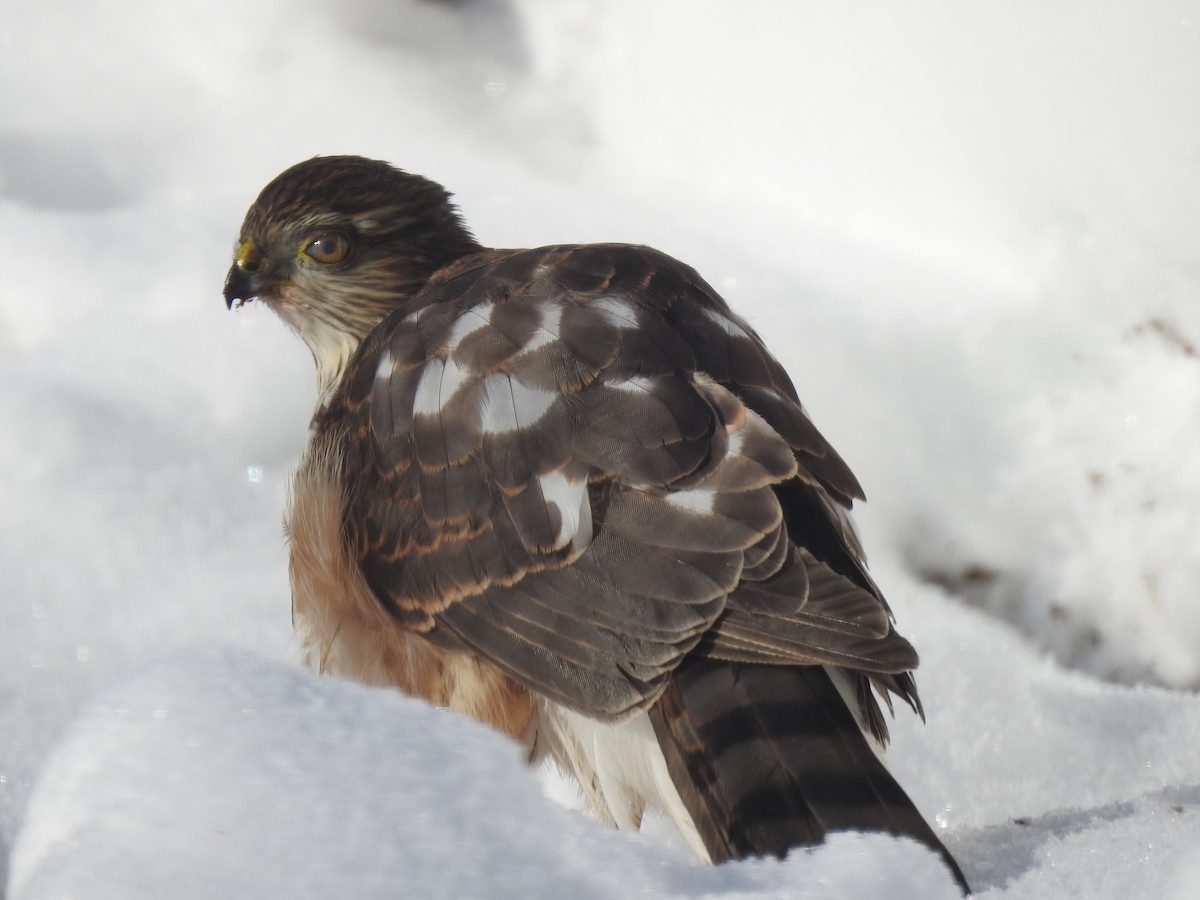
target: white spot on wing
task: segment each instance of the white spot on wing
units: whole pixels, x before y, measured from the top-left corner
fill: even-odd
[[[389,350],[385,349],[380,358],[377,368],[375,378],[375,383],[388,381],[393,374],[394,360]]]
[[[612,388],[630,392],[639,392],[652,393],[655,382],[655,379],[644,376],[633,376],[628,378],[617,381],[606,382],[606,386]]]
[[[712,513],[716,492],[709,490],[687,490],[667,494],[666,499],[673,504],[704,513]]]
[[[555,542],[558,547],[570,541],[576,547],[591,541],[591,519],[586,480],[571,480],[560,470],[549,474],[537,476],[546,506],[553,504],[558,509],[560,516],[560,527]]]
[[[493,304],[487,303],[464,311],[460,317],[453,323],[447,342],[445,352],[448,356],[453,354],[460,344],[469,337],[484,328],[489,327],[489,317]]]
[[[732,432],[728,432],[728,441],[726,455],[742,455],[745,440],[746,430],[744,427]]]
[[[526,353],[531,352],[549,344],[558,339],[561,325],[562,308],[558,305],[553,305],[543,309],[542,321],[539,327],[533,334],[528,342],[521,352]]]
[[[615,327],[625,329],[635,329],[639,327],[636,310],[629,302],[613,297],[603,297],[589,302],[589,308],[598,311],[611,324]]]
[[[438,415],[450,401],[454,395],[473,374],[472,370],[452,360],[447,361],[440,358],[434,358],[427,363],[421,374],[414,397],[414,414]]]
[[[484,394],[480,428],[486,433],[495,434],[509,433],[536,423],[549,409],[558,397],[557,393],[536,388],[514,380],[508,374],[498,373],[484,378]]]

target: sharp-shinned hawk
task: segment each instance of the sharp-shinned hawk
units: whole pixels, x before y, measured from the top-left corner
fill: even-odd
[[[316,362],[320,396],[305,453],[294,479],[287,521],[295,623],[315,668],[408,692],[488,723],[524,744],[532,761],[549,757],[577,779],[599,816],[622,827],[637,827],[647,806],[664,811],[699,854],[714,862],[814,844],[835,829],[883,830],[915,838],[938,851],[966,889],[956,863],[881,761],[887,730],[876,694],[890,707],[893,694],[921,712],[912,672],[918,660],[869,574],[847,510],[863,493],[849,468],[809,420],[786,373],[751,327],[692,269],[648,247],[605,243],[497,251],[477,244],[439,184],[361,157],[323,157],[296,164],[267,185],[247,213],[224,291],[229,306],[260,299],[304,339]]]

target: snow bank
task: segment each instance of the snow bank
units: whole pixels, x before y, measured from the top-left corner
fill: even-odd
[[[771,897],[803,884],[822,885],[821,897],[875,896],[883,884],[896,898],[954,898],[958,891],[936,857],[919,845],[878,836],[842,835],[814,853],[801,853],[782,864],[753,862],[713,869],[698,864],[684,848],[610,830],[552,802],[511,742],[456,715],[386,692],[313,677],[239,651],[190,652],[148,668],[92,704],[48,762],[12,859],[10,900],[76,897],[122,900],[243,896],[269,898],[526,897]]]
[[[144,669],[91,704],[44,766],[12,859],[9,900],[69,897],[362,896],[649,896],[919,898],[958,896],[953,881],[934,855],[915,843],[878,835],[839,834],[815,850],[794,852],[785,862],[753,861],[711,869],[697,863],[662,821],[640,834],[612,832],[550,798],[574,799],[560,780],[526,770],[513,743],[458,716],[385,691],[313,676],[241,650],[220,647],[180,653]],[[1193,859],[1200,848],[1200,796],[1193,749],[1200,740],[1200,699],[1159,689],[1102,686],[1036,657],[1015,635],[990,626],[979,612],[957,608],[936,590],[908,583],[906,616],[923,625],[922,691],[932,714],[927,726],[906,714],[897,719],[890,761],[897,776],[942,834],[981,896],[1055,898],[1188,895],[1200,885]]]

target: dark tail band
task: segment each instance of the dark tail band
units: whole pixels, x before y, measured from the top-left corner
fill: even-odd
[[[792,847],[818,844],[834,830],[877,830],[913,837],[940,853],[966,893],[970,890],[958,865],[872,749],[828,673],[821,667],[782,667],[732,663],[703,658],[686,660],[649,714],[672,777],[714,863],[756,855],[784,855]]]

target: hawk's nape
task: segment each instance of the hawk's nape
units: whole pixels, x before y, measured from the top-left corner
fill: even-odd
[[[288,514],[294,617],[311,659],[318,668],[393,686],[481,719],[525,743],[532,759],[549,756],[578,779],[600,817],[635,827],[647,806],[665,811],[700,854],[715,862],[815,844],[837,829],[882,830],[915,838],[940,853],[965,891],[958,865],[881,762],[888,731],[877,698],[894,694],[921,712],[911,671],[918,660],[868,573],[848,509],[863,493],[848,467],[811,423],[783,369],[752,329],[690,268],[649,248],[613,244],[488,251],[473,240],[439,185],[358,156],[300,162],[269,184],[247,214],[225,292],[230,306],[261,298],[307,342],[317,364],[321,396]]]

